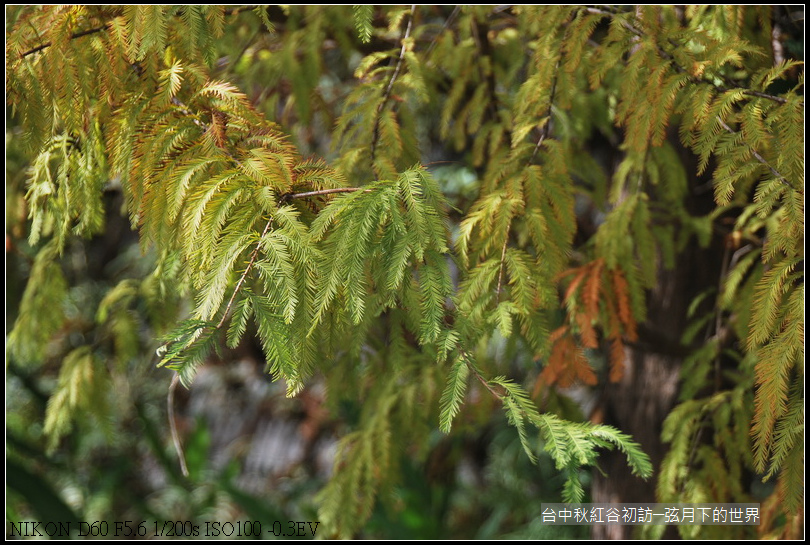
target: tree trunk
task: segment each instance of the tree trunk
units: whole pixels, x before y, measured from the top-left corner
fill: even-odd
[[[677,357],[636,349],[626,349],[625,374],[622,381],[607,387],[604,400],[605,412],[605,422],[631,434],[651,459],[655,472],[649,480],[645,481],[631,474],[624,455],[616,451],[602,454],[599,459],[599,469],[595,470],[592,494],[594,503],[654,503],[657,473],[665,453],[665,448],[660,439],[663,422],[676,400],[680,361]],[[634,526],[606,525],[594,525],[591,536],[595,539],[629,539]]]
[[[668,447],[660,440],[664,420],[677,402],[681,363],[688,350],[681,345],[680,338],[687,324],[687,308],[695,296],[710,286],[716,285],[719,278],[722,252],[715,241],[713,245],[705,249],[698,248],[696,243],[678,256],[678,261],[674,269],[668,271],[659,266],[658,285],[648,296],[648,319],[639,329],[639,342],[625,348],[625,371],[621,382],[607,384],[600,403],[602,421],[632,435],[650,457],[654,470],[653,476],[646,481],[632,475],[623,454],[616,451],[605,453],[599,459],[599,469],[594,471],[592,498],[593,503],[655,503],[657,477]],[[593,539],[629,539],[635,526],[597,525],[592,528]],[[664,536],[677,537],[676,527],[670,526]]]

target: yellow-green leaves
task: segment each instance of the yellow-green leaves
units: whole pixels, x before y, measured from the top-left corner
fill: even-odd
[[[7,348],[10,357],[24,365],[39,365],[43,360],[52,336],[62,325],[65,315],[64,306],[67,295],[68,287],[62,268],[57,260],[57,252],[56,243],[52,241],[41,249],[34,262],[30,275],[27,288],[22,298],[18,316],[13,328],[9,334]]]
[[[449,278],[444,254],[447,250],[447,232],[444,220],[443,202],[430,175],[421,168],[415,168],[401,174],[395,182],[381,181],[333,200],[313,222],[311,231],[314,242],[322,240],[325,258],[320,267],[322,282],[317,288],[315,321],[309,331],[316,329],[338,296],[345,304],[352,323],[359,324],[368,310],[377,313],[403,299],[403,290],[414,289],[409,279],[418,283],[421,314],[419,337],[424,344],[435,341],[443,326],[445,300],[450,294]]]
[[[49,440],[49,450],[53,450],[58,445],[58,440],[70,431],[73,421],[83,414],[105,414],[102,405],[106,403],[105,396],[109,387],[106,372],[100,369],[101,363],[94,357],[91,346],[86,345],[75,349],[66,356],[61,366],[57,388],[53,395],[49,398],[43,430]]]
[[[352,5],[353,9],[356,29],[361,42],[368,43],[371,39],[373,30],[372,21],[374,10],[373,6],[367,5]]]

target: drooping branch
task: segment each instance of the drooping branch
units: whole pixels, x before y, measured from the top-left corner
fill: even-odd
[[[559,66],[560,62],[558,57],[555,69],[555,73],[549,97],[549,105],[546,114],[546,121],[528,164],[531,165],[546,138],[547,138],[550,131],[553,102],[557,84]],[[497,285],[496,290],[497,301],[500,302],[501,291],[505,264],[505,256],[509,239],[509,231],[511,227],[511,219],[507,227],[505,239],[502,247]]]
[[[268,221],[257,244],[252,253],[248,265],[236,284],[235,288],[222,316],[215,329],[220,329],[224,323],[233,304],[245,280],[256,260],[261,246],[261,239],[268,233],[273,221],[272,216]]]
[[[754,147],[746,143],[751,150],[755,158],[761,163],[768,168],[777,179],[788,187],[792,189],[792,187],[785,177],[781,174],[773,167],[758,153]],[[717,118],[722,127],[728,132],[733,135],[738,133],[729,126],[717,115]]]
[[[488,114],[493,120],[498,118],[497,108],[496,83],[494,70],[485,71],[481,63],[476,63],[478,74],[481,81],[485,83],[487,94],[489,98],[487,105]],[[475,19],[471,19],[471,32],[480,56],[492,58],[493,54],[492,46],[488,38],[488,27],[484,25],[479,26],[479,24]]]
[[[402,43],[399,57],[391,78],[383,95],[383,99],[377,109],[377,114],[375,120],[371,149],[371,155],[372,169],[375,161],[377,144],[379,139],[379,128],[381,116],[390,98],[393,86],[400,73],[407,47],[407,41],[410,35],[412,29],[416,6],[412,5],[409,19],[404,36],[401,41]]]
[[[437,42],[439,37],[451,26],[457,17],[461,10],[461,6],[456,6],[450,15],[446,20],[442,28],[436,35],[432,40],[425,53],[425,58],[428,58],[430,54],[434,48]]]
[[[487,380],[482,376],[474,365],[470,363],[469,357],[464,350],[459,351],[464,359],[465,364],[468,368],[484,387],[491,392],[493,396],[500,400],[503,400],[503,395],[494,390]]]
[[[182,473],[186,478],[190,475],[187,467],[184,453],[177,428],[174,410],[174,399],[176,388],[180,381],[179,373],[175,372],[169,387],[167,398],[168,416],[172,441],[175,449],[177,453]]]
[[[110,29],[110,23],[105,23],[104,25],[86,30],[74,33],[70,35],[70,39],[76,39]],[[47,42],[26,51],[20,54],[21,59],[52,46],[52,42]],[[227,16],[234,15],[246,10],[255,8],[257,6],[247,5],[224,10],[224,15]]]
[[[555,73],[549,97],[549,104],[546,116],[546,122],[542,130],[541,134],[535,147],[532,156],[529,161],[529,164],[533,162],[544,141],[547,137],[550,131],[553,102],[556,91],[558,76],[558,72],[560,63],[560,59],[558,58],[555,69]]]
[[[261,247],[261,240],[269,231],[273,221],[271,217],[265,226],[259,241],[253,251],[247,266],[240,277],[228,302],[222,316],[214,329],[220,329],[224,324],[236,298],[241,289],[244,282],[254,265]],[[360,191],[371,191],[367,189],[352,187],[354,188],[337,188],[298,193],[285,195],[282,199],[286,198],[289,199],[303,198],[322,195],[351,192]]]
[[[501,290],[503,277],[505,261],[505,256],[507,248],[509,237],[509,230],[511,227],[511,219],[507,228],[501,254],[500,261],[499,272],[496,291],[497,301],[495,302],[499,303],[500,301]]]
[[[232,306],[244,282],[251,270],[258,256],[261,245],[261,240],[255,247],[245,270],[240,277],[228,302],[222,316],[215,329],[220,329],[224,324]],[[287,200],[332,194],[359,191],[369,191],[371,190],[355,187],[347,188],[334,188],[311,191],[307,192],[293,193],[284,195],[278,200],[281,202]],[[209,131],[209,125],[199,119],[186,104],[176,97],[172,97],[171,101],[180,111],[184,115],[190,117],[197,126],[204,131]],[[268,233],[274,219],[270,218],[265,226],[260,238],[262,238]],[[226,150],[222,150],[236,165],[242,165],[239,160]]]
[[[721,85],[715,85],[719,92],[725,92],[731,90],[740,90],[744,95],[767,99],[783,105],[788,101],[784,98],[753,90],[737,85],[730,81],[723,74],[717,74],[726,84],[725,86]],[[670,62],[679,72],[689,75],[689,80],[693,83],[708,83],[714,85],[713,83],[704,79],[696,77],[684,67],[675,62],[675,57],[656,43],[656,48],[659,54]],[[598,14],[607,17],[614,17],[617,13],[594,7],[589,7],[584,9],[589,13]],[[638,37],[645,37],[644,31],[637,28],[633,25],[626,21],[622,21],[622,26]],[[670,38],[669,42],[672,47],[683,47]]]

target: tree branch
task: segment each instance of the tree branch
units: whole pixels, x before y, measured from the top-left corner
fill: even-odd
[[[382,101],[377,110],[377,115],[375,121],[371,149],[371,154],[372,170],[374,163],[379,134],[380,115],[389,101],[394,83],[398,76],[402,66],[407,45],[406,42],[410,35],[412,28],[416,6],[412,4],[410,18],[404,35],[401,41],[402,43],[399,57],[393,74],[384,93]]]
[[[102,26],[71,34],[70,39],[75,39],[96,33],[108,29],[109,23]],[[22,59],[32,54],[36,53],[45,49],[52,46],[52,42],[47,42],[20,54],[20,58]]]
[[[760,92],[747,89],[743,89],[743,94],[767,99],[783,104],[787,103],[787,100],[781,97],[775,96]],[[736,87],[734,88],[740,89],[740,87]]]
[[[542,130],[542,131],[529,162],[531,164],[534,160],[539,150],[550,131],[551,119],[554,96],[556,92],[560,60],[558,57],[555,69],[555,74],[549,98],[549,105],[546,116],[547,120],[545,125]]]
[[[184,453],[177,428],[174,410],[174,397],[177,386],[179,382],[179,373],[175,372],[174,376],[169,387],[167,398],[168,413],[171,435],[174,447],[178,455],[180,465],[182,473],[186,478],[189,474],[185,459]]]
[[[504,242],[502,248],[499,271],[497,286],[496,291],[497,303],[500,303],[501,290],[504,268],[505,253],[506,253],[509,236],[509,230],[511,227],[511,219],[507,228]]]
[[[755,158],[761,163],[766,166],[777,179],[791,189],[793,188],[791,184],[757,152],[755,148],[746,142],[746,143],[751,150]],[[721,116],[716,116],[719,122],[724,129],[731,134],[738,134],[719,117]]]
[[[214,329],[218,330],[222,327],[235,300],[245,280],[257,258],[261,243],[260,241],[252,253],[250,260],[245,270],[239,280],[220,320]],[[371,191],[367,189],[354,187],[350,188],[334,188],[283,195],[279,202],[285,199],[292,199],[340,193],[359,191]],[[172,103],[179,108],[184,115],[191,117],[194,123],[204,131],[208,130],[209,126],[203,122],[180,100],[176,97],[172,97]],[[270,218],[267,223],[260,238],[267,234],[274,219]],[[241,162],[226,150],[222,150],[226,155],[239,166]]]
[[[442,28],[431,41],[431,42],[425,53],[425,59],[429,56],[436,44],[438,39],[453,23],[460,12],[461,6],[457,5],[454,9],[450,15],[446,20]]]
[[[783,98],[736,85],[728,80],[724,75],[717,74],[726,84],[725,86],[715,86],[719,91],[740,90],[746,95],[762,98],[774,101],[781,104],[785,104],[787,100]],[[682,73],[689,75],[689,78],[692,83],[705,83],[713,85],[712,82],[693,76],[688,70],[676,63],[672,55],[656,44],[656,48],[661,55],[668,60]],[[622,26],[637,36],[642,38],[645,34],[644,31],[638,29],[626,21],[622,21]],[[607,17],[612,17],[618,14],[592,7],[584,8],[589,13],[598,14]],[[669,44],[675,47],[683,47],[670,39]]]
[[[291,199],[304,198],[308,197],[332,194],[362,191],[369,192],[372,190],[358,187],[350,187],[348,188],[335,188],[318,190],[306,192],[290,194],[286,194],[281,198]]]
[[[220,329],[224,323],[237,295],[241,289],[241,287],[255,262],[256,261],[261,244],[261,239],[266,235],[270,228],[273,221],[272,216],[268,221],[264,229],[259,242],[253,251],[249,262],[245,270],[238,281],[231,297],[220,320],[214,329]]]
[[[464,358],[465,364],[468,368],[484,387],[491,392],[494,396],[500,400],[503,400],[503,396],[493,389],[491,385],[484,378],[478,371],[476,367],[470,363],[469,357],[464,350],[459,350],[463,358]]]
[[[75,39],[89,35],[109,29],[110,25],[108,22],[101,26],[72,34],[71,34],[70,39]],[[52,42],[47,42],[20,54],[21,59],[52,46]],[[227,16],[240,13],[242,11],[255,8],[257,6],[248,5],[225,10],[224,14]]]

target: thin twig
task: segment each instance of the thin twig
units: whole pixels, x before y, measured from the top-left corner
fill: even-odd
[[[178,382],[180,382],[179,377],[179,373],[175,372],[174,376],[169,387],[167,398],[168,414],[171,433],[173,443],[178,456],[182,473],[187,478],[189,474],[185,459],[184,453],[177,429],[175,413],[174,412],[174,397]]]
[[[401,41],[402,43],[399,57],[394,71],[383,96],[383,100],[378,107],[374,126],[371,150],[371,160],[373,169],[376,152],[377,143],[379,138],[379,134],[380,114],[382,113],[390,98],[394,83],[398,76],[402,66],[407,46],[407,39],[409,38],[413,23],[416,5],[412,5],[409,21],[404,35]]]
[[[555,73],[549,98],[549,104],[546,116],[547,120],[545,125],[542,130],[540,138],[539,138],[529,162],[532,163],[535,157],[548,135],[550,131],[553,102],[557,84],[560,60],[558,57],[555,69]]]
[[[214,329],[218,330],[222,327],[235,300],[245,280],[256,260],[261,246],[261,240],[252,253],[250,260],[245,270],[236,285],[230,299],[220,320]],[[353,187],[351,188],[335,188],[306,192],[285,195],[281,198],[293,199],[338,193],[352,192],[362,190],[371,191],[367,189]],[[198,118],[189,108],[189,107],[176,97],[172,97],[172,103],[179,108],[183,114],[192,118],[193,122],[203,130],[207,131],[210,127]],[[262,239],[270,229],[273,220],[271,217],[267,223],[261,236]],[[238,165],[241,165],[240,161],[227,151],[223,150],[226,155]]]
[[[193,122],[204,131],[207,132],[209,128],[208,124],[205,123],[198,118],[189,108],[186,104],[176,97],[172,97],[171,102],[180,109],[181,113],[188,117],[192,118]]]
[[[724,76],[720,75],[721,79],[727,84],[725,86],[715,85],[718,91],[741,90],[744,95],[752,96],[771,100],[784,105],[788,101],[783,98],[736,85]],[[675,68],[680,72],[688,75],[691,82],[696,84],[701,83],[712,83],[696,77],[683,67],[676,63],[674,56],[656,44],[656,48],[661,55],[672,63]],[[622,26],[640,38],[646,34],[626,21],[622,21]],[[618,14],[591,7],[589,7],[584,9],[590,13],[603,15],[607,17],[612,17]],[[671,39],[669,39],[670,45],[676,47],[682,47]]]
[[[70,39],[75,39],[89,35],[109,29],[111,25],[110,23],[106,23],[102,26],[71,34]],[[52,46],[52,42],[46,42],[27,51],[19,55],[21,59]],[[248,9],[252,9],[256,6],[244,6],[236,8],[225,10],[224,14],[227,16],[239,13]]]
[[[485,72],[482,63],[478,62],[476,65],[480,80],[486,83],[487,89],[487,93],[490,98],[487,104],[487,110],[492,119],[498,119],[496,86],[494,71],[490,70],[488,76]],[[478,23],[475,19],[471,19],[471,33],[477,48],[481,56],[492,58],[492,50],[486,32],[480,32]]]
[[[743,94],[763,98],[769,99],[776,102],[783,104],[787,103],[786,99],[781,97],[775,96],[760,92],[746,89],[743,90]]]
[[[584,9],[589,13],[603,15],[608,17],[612,17],[619,14],[613,12],[607,11],[597,8],[589,7]],[[626,21],[622,21],[622,25],[628,30],[640,37],[643,36],[643,32],[637,29],[630,24]]]
[[[273,221],[272,216],[268,221],[260,238],[260,240],[256,247],[253,251],[249,262],[245,270],[241,276],[235,287],[232,295],[219,322],[214,329],[220,329],[224,323],[237,295],[241,289],[241,287],[255,262],[257,258],[261,245],[261,239],[268,233]]]
[[[545,125],[541,133],[541,135],[534,149],[532,156],[529,161],[531,164],[534,160],[548,134],[548,129],[550,125],[551,121],[550,114],[549,115]],[[548,110],[551,111],[551,105]]]
[[[411,13],[408,24],[406,28],[406,31],[402,39],[402,44],[400,53],[395,70],[387,87],[384,96],[384,102],[380,109],[382,109],[389,98],[395,81],[397,78],[402,66],[407,45],[406,40],[409,38],[412,28],[415,10],[415,5],[411,5]]]
[[[75,39],[109,29],[109,23],[102,26],[71,34],[70,39]],[[52,46],[52,42],[47,42],[20,54],[21,59],[26,57],[30,55]]]
[[[507,245],[509,237],[509,229],[511,226],[511,219],[507,228],[506,233],[505,239],[502,247],[502,251],[500,261],[499,273],[496,291],[497,302],[500,302],[501,289],[504,269],[505,254],[507,249]]]
[[[757,152],[755,148],[746,142],[752,153],[757,160],[768,168],[775,177],[789,188],[793,188],[791,184]],[[731,134],[736,135],[738,133],[725,123],[719,115],[716,118],[724,129]]]
[[[456,6],[453,11],[447,19],[444,24],[442,28],[432,40],[429,46],[426,51],[425,55],[426,59],[430,54],[435,46],[439,37],[446,31],[455,20],[461,10],[461,6]]]
[[[324,195],[342,193],[361,191],[369,192],[372,190],[358,187],[350,187],[348,188],[335,188],[312,191],[285,195],[284,197],[288,199],[293,199]]]
[[[469,357],[464,350],[460,350],[461,355],[464,359],[465,364],[468,368],[482,384],[488,390],[497,398],[502,401],[503,396],[493,389],[491,386],[478,371],[475,366],[470,363]]]

